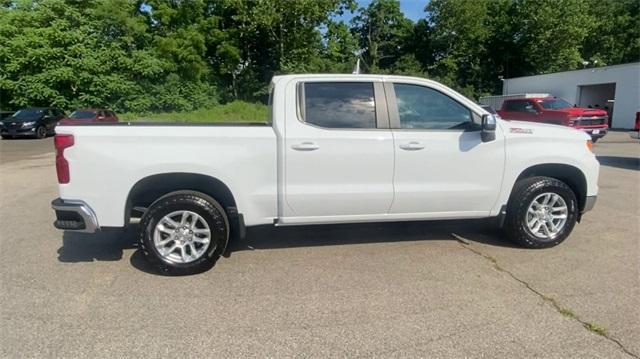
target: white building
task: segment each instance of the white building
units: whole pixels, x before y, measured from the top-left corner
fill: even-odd
[[[610,128],[630,129],[634,127],[636,112],[640,110],[640,63],[626,64],[577,70],[516,78],[505,79],[503,86],[503,95],[530,93],[548,93],[566,100],[580,107],[589,107],[605,109],[610,113]]]

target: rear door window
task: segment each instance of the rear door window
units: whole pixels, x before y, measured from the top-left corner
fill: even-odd
[[[376,128],[376,112],[373,82],[311,82],[302,84],[302,92],[301,115],[304,122],[317,126],[327,128]]]

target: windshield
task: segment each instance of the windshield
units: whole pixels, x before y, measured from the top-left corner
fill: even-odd
[[[562,99],[558,98],[553,98],[555,99],[543,100],[539,101],[540,104],[543,108],[553,110],[557,110],[569,108],[573,107],[570,103]]]
[[[40,109],[24,109],[16,112],[12,117],[14,119],[22,120],[23,119],[32,119],[40,117],[44,112],[44,110]]]
[[[76,119],[91,119],[96,117],[96,112],[92,111],[74,111],[69,117],[69,118]]]

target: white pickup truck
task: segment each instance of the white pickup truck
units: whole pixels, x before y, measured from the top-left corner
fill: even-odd
[[[590,136],[571,128],[527,122],[509,122],[496,119],[471,100],[438,83],[420,78],[374,75],[291,75],[274,77],[271,84],[269,122],[257,124],[227,124],[183,125],[138,123],[94,124],[58,127],[55,141],[60,197],[52,202],[57,218],[54,224],[58,229],[93,232],[105,227],[125,227],[133,217],[141,217],[139,243],[147,258],[165,274],[191,274],[209,269],[235,236],[242,236],[245,227],[265,224],[290,225],[361,222],[431,220],[494,217],[510,238],[528,248],[551,247],[565,240],[584,211],[591,210],[596,200],[599,165],[591,149]]]

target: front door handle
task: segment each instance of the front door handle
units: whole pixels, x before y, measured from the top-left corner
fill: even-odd
[[[401,149],[410,151],[421,150],[425,148],[426,147],[419,142],[415,141],[411,141],[411,142],[404,144],[399,145],[399,146]]]
[[[301,143],[292,145],[291,148],[298,151],[313,151],[319,149],[319,146],[313,142],[307,141]]]

